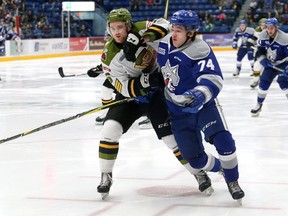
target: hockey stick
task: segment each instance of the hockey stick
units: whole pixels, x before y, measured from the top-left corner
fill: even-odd
[[[272,68],[278,71],[283,73],[284,71],[284,70],[280,68],[273,65]]]
[[[31,130],[24,132],[20,134],[15,135],[11,137],[10,137],[0,140],[0,144],[1,144],[5,142],[19,138],[38,131],[46,129],[50,127],[58,125],[63,123],[66,122],[94,113],[111,107],[126,103],[133,101],[134,101],[135,98],[125,98],[127,99],[118,100],[102,106],[86,111],[75,115],[70,117],[53,122],[47,124]]]
[[[285,70],[278,67],[271,64],[271,65],[266,66],[274,69],[278,71],[283,73],[284,71]]]
[[[274,69],[278,71],[283,73],[284,71],[284,70],[278,67],[271,64],[270,66],[267,66]],[[252,46],[251,48],[254,50],[257,50],[257,48]]]
[[[166,0],[165,9],[164,14],[164,18],[167,19],[168,19],[168,15],[169,5],[169,0]]]
[[[59,75],[63,78],[67,77],[82,76],[87,75],[87,73],[79,74],[73,74],[65,75],[62,67],[59,67],[58,69]]]

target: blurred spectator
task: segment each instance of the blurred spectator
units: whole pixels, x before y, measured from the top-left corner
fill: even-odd
[[[205,32],[212,32],[214,28],[214,25],[210,22],[208,21],[210,20],[207,20],[203,22],[204,33]]]
[[[32,29],[32,25],[28,23],[25,25],[23,25],[22,30],[23,38],[32,38],[33,36]]]
[[[251,0],[250,5],[249,6],[252,13],[254,13],[256,11],[258,3],[257,0]]]
[[[91,29],[87,28],[83,23],[81,24],[80,25],[78,29],[78,35],[76,36],[83,37],[91,36]]]
[[[138,11],[140,6],[142,2],[142,0],[130,0],[130,10],[133,11]]]
[[[30,22],[28,23],[33,22],[34,16],[34,14],[32,10],[28,10],[27,15],[26,13],[27,18],[27,22]]]
[[[217,20],[221,21],[222,22],[226,19],[226,15],[222,12],[220,14],[216,16]]]
[[[95,0],[95,3],[99,5],[103,6],[103,0]]]
[[[148,7],[149,9],[149,7],[153,6],[154,2],[154,0],[146,0],[146,7]]]

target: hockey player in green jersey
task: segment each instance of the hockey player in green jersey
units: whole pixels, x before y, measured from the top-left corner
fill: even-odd
[[[262,60],[263,59],[258,59],[258,60],[254,57],[255,59],[254,63],[253,72],[252,77],[253,75],[253,80],[250,86],[253,89],[257,87],[259,83],[260,75],[263,70],[263,66],[260,64],[260,60]],[[248,41],[248,42],[252,45],[250,46],[255,48],[254,52],[254,56],[257,56],[256,55],[257,48],[256,46],[256,42],[259,37],[259,35],[266,27],[265,23],[267,19],[265,18],[263,18],[259,20],[259,25],[255,28],[255,32],[253,38]]]
[[[115,99],[118,100],[125,98],[136,98],[135,101],[112,107],[109,109],[102,128],[99,146],[99,161],[101,173],[101,181],[97,189],[103,200],[108,196],[112,182],[112,173],[119,149],[119,141],[122,135],[127,132],[133,123],[143,115],[147,115],[150,119],[158,138],[162,140],[172,151],[180,162],[190,173],[194,175],[199,185],[199,190],[209,195],[213,192],[210,179],[204,171],[192,168],[182,157],[177,145],[168,120],[168,113],[165,100],[163,93],[163,89],[157,87],[163,83],[162,74],[158,72],[158,65],[156,59],[156,52],[154,48],[158,47],[157,41],[167,35],[169,23],[164,19],[158,19],[151,22],[147,21],[143,21],[132,23],[132,18],[130,13],[127,9],[121,8],[110,11],[107,20],[107,28],[108,32],[111,37],[105,45],[101,57],[103,71],[116,93]]]

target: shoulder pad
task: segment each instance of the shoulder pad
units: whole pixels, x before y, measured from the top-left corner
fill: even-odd
[[[196,37],[194,41],[184,50],[182,51],[184,52],[192,59],[201,59],[207,57],[210,53],[210,48],[207,43],[200,39]]]
[[[247,27],[246,30],[246,32],[253,35],[255,31],[253,28],[249,27]]]
[[[276,39],[275,41],[282,45],[288,45],[288,34],[287,34],[280,30],[278,30],[278,35],[277,33]]]

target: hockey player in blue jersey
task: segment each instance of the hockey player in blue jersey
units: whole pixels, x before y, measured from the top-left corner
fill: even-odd
[[[1,19],[0,22],[0,56],[4,56],[5,54],[5,41],[8,40],[16,40],[20,39],[17,34],[10,29],[4,24],[3,19]]]
[[[259,116],[264,101],[268,92],[270,86],[275,77],[277,77],[277,82],[279,86],[284,92],[288,99],[288,79],[278,70],[285,70],[288,65],[288,35],[282,31],[278,29],[278,20],[275,18],[269,18],[266,22],[266,31],[262,31],[259,36],[257,43],[258,46],[257,57],[260,61],[260,63],[264,68],[260,80],[258,92],[257,97],[257,103],[255,107],[251,111],[252,116],[255,117]]]
[[[169,21],[162,19],[157,19],[152,22],[146,21],[140,21],[133,23],[131,13],[125,8],[111,10],[107,18],[107,28],[111,37],[104,46],[101,58],[103,72],[115,93],[115,100],[119,100],[125,98],[135,98],[134,102],[131,101],[117,106],[110,107],[104,122],[101,132],[99,144],[99,164],[101,172],[101,181],[97,188],[103,199],[108,197],[113,181],[112,174],[117,158],[120,146],[120,140],[123,134],[127,132],[135,121],[145,114],[150,117],[155,132],[158,138],[162,140],[172,152],[180,163],[195,177],[198,183],[198,189],[209,196],[213,191],[210,178],[204,171],[192,168],[190,164],[182,158],[170,126],[169,120],[169,115],[162,89],[158,89],[158,83],[163,84],[162,74],[158,72],[158,65],[156,61],[156,56],[157,52],[153,47],[158,48],[158,41],[168,33]],[[155,78],[148,84],[146,77]],[[156,89],[143,89],[148,87]]]
[[[196,37],[197,32],[200,26],[200,22],[197,15],[194,11],[186,10],[181,10],[174,13],[169,21],[172,26],[172,33],[168,35],[160,42],[158,52],[158,59],[165,82],[165,87],[164,91],[170,115],[172,130],[180,150],[184,158],[189,161],[190,165],[195,168],[215,172],[223,171],[225,179],[232,197],[236,200],[241,200],[245,195],[238,183],[239,176],[235,142],[227,128],[221,109],[216,97],[222,89],[223,81],[222,73],[217,60],[212,50],[207,43]],[[219,155],[219,159],[204,151],[201,130],[204,134],[205,140],[214,145]]]
[[[245,20],[241,20],[239,26],[236,30],[234,34],[233,39],[232,48],[235,49],[239,48],[237,52],[236,67],[236,72],[232,74],[234,75],[232,76],[239,76],[241,69],[242,65],[242,61],[246,54],[250,63],[252,71],[253,69],[254,63],[253,50],[249,45],[248,40],[253,38],[255,31],[252,27],[247,27],[247,24]],[[239,46],[238,48],[238,44],[239,42]]]

